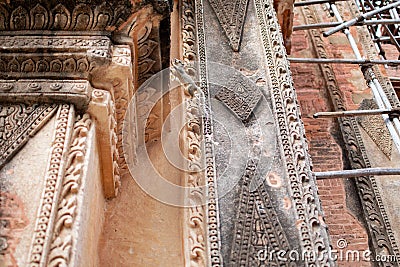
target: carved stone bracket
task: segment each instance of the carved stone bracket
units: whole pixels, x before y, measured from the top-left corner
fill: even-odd
[[[96,135],[98,140],[100,160],[100,163],[102,167],[102,177],[104,194],[108,198],[116,196],[120,181],[118,163],[118,159],[119,155],[116,146],[118,139],[116,133],[117,124],[115,118],[115,109],[111,94],[108,92],[103,90],[95,89],[92,93],[92,101],[89,106],[88,112],[92,115],[96,123]]]

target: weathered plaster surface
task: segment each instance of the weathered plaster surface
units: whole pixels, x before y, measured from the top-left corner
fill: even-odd
[[[49,152],[53,135],[55,119],[53,118],[24,146],[4,168],[0,170],[0,176],[1,194],[6,193],[5,198],[14,199],[19,206],[11,209],[11,214],[4,214],[2,211],[3,207],[0,207],[0,217],[6,215],[5,218],[0,218],[2,224],[16,221],[18,224],[10,223],[11,230],[6,225],[5,229],[0,228],[7,235],[12,238],[13,246],[9,248],[13,251],[6,251],[6,255],[0,255],[0,264],[3,256],[5,266],[12,265],[23,266],[27,265],[28,261],[27,256],[29,252],[32,235],[34,228],[41,195],[44,186],[43,179],[49,157]],[[2,221],[6,219],[7,222]]]

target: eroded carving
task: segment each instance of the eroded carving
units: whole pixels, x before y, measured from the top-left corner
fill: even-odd
[[[225,33],[229,41],[231,48],[235,51],[239,51],[242,35],[247,9],[248,4],[248,0],[235,0],[231,1],[215,0],[209,0],[210,3],[213,9],[216,14],[221,26]]]
[[[104,195],[108,198],[115,197],[118,191],[120,184],[120,170],[118,165],[119,155],[117,147],[118,138],[116,133],[117,129],[117,123],[115,117],[115,107],[110,93],[104,90],[94,89],[92,93],[92,99],[88,111],[97,123],[96,126],[96,134],[99,144],[99,152],[102,169],[102,176]]]
[[[69,266],[72,246],[77,245],[73,243],[76,237],[72,233],[75,223],[76,214],[81,207],[77,206],[79,205],[78,194],[80,192],[81,182],[84,171],[84,167],[87,145],[88,132],[89,132],[92,122],[88,114],[84,114],[81,119],[78,117],[73,130],[71,143],[67,160],[66,172],[62,184],[60,197],[58,202],[58,206],[50,249],[47,266]]]
[[[366,116],[358,117],[357,120],[361,126],[371,138],[381,151],[391,160],[392,146],[393,142],[390,134],[382,118],[382,116],[378,115],[372,115],[370,116]],[[359,109],[362,110],[378,109],[378,107],[374,100],[370,99],[364,99],[360,105]]]
[[[52,239],[52,235],[54,227],[54,220],[56,215],[56,211],[58,207],[58,201],[60,193],[60,189],[65,173],[65,168],[70,140],[71,130],[75,118],[73,105],[65,104],[60,106],[57,114],[54,135],[50,153],[50,157],[44,179],[44,188],[40,202],[34,229],[30,252],[28,258],[29,266],[44,266],[45,262],[47,262],[47,257]]]
[[[32,105],[18,104],[1,104],[0,107],[0,168],[2,168],[23,146],[29,139],[33,135],[50,119],[56,109],[57,105],[54,104],[50,105],[42,105],[36,104]]]

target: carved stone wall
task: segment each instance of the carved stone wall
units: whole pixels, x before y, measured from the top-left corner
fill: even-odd
[[[283,46],[283,42],[279,34],[277,21],[274,15],[272,2],[266,1],[257,1],[248,5],[248,10],[239,8],[243,3],[236,5],[236,11],[229,13],[230,5],[222,6],[218,1],[182,1],[183,23],[183,57],[187,65],[187,70],[198,83],[206,97],[206,106],[216,96],[230,107],[232,112],[239,114],[235,119],[243,119],[247,128],[256,135],[251,138],[257,138],[256,123],[247,117],[247,109],[254,106],[249,101],[247,108],[236,106],[234,101],[240,101],[239,96],[230,91],[223,92],[215,85],[207,86],[207,82],[225,85],[230,90],[234,90],[235,86],[229,86],[229,77],[212,67],[212,61],[235,67],[265,87],[258,87],[271,102],[261,102],[253,112],[265,115],[270,105],[275,115],[269,118],[276,122],[276,138],[279,145],[272,172],[267,172],[265,182],[254,191],[254,182],[260,174],[260,166],[265,166],[265,157],[258,158],[257,151],[265,148],[255,146],[250,154],[254,156],[243,166],[245,170],[236,189],[230,195],[219,198],[216,193],[221,194],[224,183],[220,180],[216,182],[215,177],[221,178],[225,159],[228,155],[218,156],[218,149],[225,151],[227,147],[218,148],[220,143],[229,144],[215,122],[206,118],[203,122],[204,135],[211,137],[205,140],[206,184],[210,186],[206,195],[209,202],[204,211],[200,209],[195,212],[188,211],[189,235],[200,241],[204,239],[201,234],[204,219],[208,222],[207,231],[203,235],[209,240],[205,245],[210,254],[208,264],[212,266],[232,265],[243,266],[269,264],[276,259],[265,262],[257,258],[257,252],[266,246],[276,249],[288,249],[293,248],[319,253],[330,246],[321,217],[316,215],[321,212],[314,182],[310,177],[308,158],[301,122],[296,120],[299,115]],[[235,26],[241,31],[240,27],[244,27],[244,31],[240,48],[234,46],[235,35],[225,21],[227,14],[234,16],[236,23],[247,20],[248,26]],[[190,254],[187,263],[194,266],[204,261],[203,253],[204,247],[203,242],[190,242],[186,247],[196,255]],[[235,125],[228,113],[224,116],[222,110],[214,109],[212,115],[215,120],[221,119]],[[197,73],[191,66],[189,62],[199,60]],[[308,203],[303,203],[302,193],[310,196]],[[250,50],[254,52],[266,56],[261,58],[253,57]],[[333,264],[326,258],[316,264]],[[206,159],[210,153],[216,155],[215,161]],[[300,223],[295,231],[289,230],[296,222]],[[246,92],[250,93],[252,87],[244,86]],[[191,218],[196,218],[197,224],[191,225]],[[228,34],[229,46],[223,40]],[[277,189],[271,192],[271,186],[277,184]],[[273,139],[274,134],[272,129],[268,138]],[[214,232],[216,227],[221,229],[219,234]],[[232,173],[230,179],[239,174]],[[307,264],[314,264],[309,258]],[[235,161],[236,166],[240,166],[239,161]],[[288,206],[280,205],[286,201]]]
[[[123,120],[129,103],[133,97],[134,89],[145,78],[169,64],[169,15],[171,10],[169,1],[109,1],[105,0],[83,1],[18,1],[1,1],[0,6],[0,129],[2,203],[1,212],[1,261],[5,260],[8,265],[57,266],[95,266],[99,264],[95,251],[102,227],[104,199],[116,196],[120,182],[121,171],[127,172],[122,145]],[[30,194],[20,190],[22,185],[9,180],[15,170],[18,174],[16,180],[23,183],[25,179],[20,170],[28,167],[14,165],[21,162],[19,154],[30,155],[23,147],[36,145],[35,150],[43,149],[49,157],[41,155],[40,159],[47,165],[40,173],[33,171],[36,176],[30,183],[34,188]],[[135,129],[131,128],[126,133],[131,135],[129,158],[135,160]],[[139,17],[144,15],[150,22],[150,27],[141,25]],[[57,111],[51,131],[46,124]],[[51,147],[45,141],[41,149],[34,140],[51,141]],[[9,208],[3,208],[3,203],[8,206],[14,205],[18,208],[12,213]],[[43,138],[42,131],[48,138]],[[135,113],[131,119],[135,121]],[[34,137],[39,131],[38,138]]]

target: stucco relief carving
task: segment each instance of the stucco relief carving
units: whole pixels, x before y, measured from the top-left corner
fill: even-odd
[[[123,127],[123,122],[126,114],[133,117],[128,121],[135,122],[136,118],[136,114],[134,108],[131,112],[127,113],[127,109],[131,101],[135,101],[133,98],[134,91],[133,70],[131,50],[129,46],[123,45],[115,45],[112,50],[112,62],[110,65],[99,68],[92,73],[91,82],[96,88],[109,92],[111,101],[113,106],[113,119],[116,124],[114,130],[118,140],[112,145],[116,147],[117,154],[119,155],[116,162],[121,170],[127,170],[126,160],[125,162],[124,154],[134,161],[135,160],[136,132],[136,127],[130,127],[130,143],[125,145],[130,147],[129,151],[123,151],[122,135]],[[97,97],[96,99],[93,94],[92,101],[94,105],[99,105]],[[130,107],[136,107],[133,103]],[[102,127],[107,128],[104,124]],[[92,113],[91,109],[88,110]]]
[[[316,190],[315,181],[311,174],[309,157],[307,152],[308,148],[306,143],[304,127],[300,119],[300,111],[299,111],[288,62],[286,58],[282,37],[278,31],[279,27],[277,19],[274,15],[273,4],[271,0],[256,0],[255,2],[257,15],[259,24],[270,76],[271,96],[274,108],[275,119],[277,123],[278,136],[283,160],[289,182],[291,195],[295,210],[296,218],[298,221],[297,227],[302,251],[312,251],[316,255],[320,255],[322,251],[329,249],[329,242],[325,224],[324,223],[322,217],[321,205]],[[306,263],[309,265],[323,265],[327,266],[335,264],[330,259],[320,257],[315,259],[311,259]]]
[[[46,103],[50,104],[56,102],[66,102],[74,104],[78,110],[82,111],[87,109],[90,99],[91,87],[88,81],[84,80],[54,80],[32,79],[26,80],[20,79],[22,80],[0,80],[0,103]]]
[[[72,0],[62,2],[54,1],[33,1],[29,2],[17,0],[6,3],[2,2],[0,6],[0,12],[2,19],[0,22],[0,30],[10,30],[14,31],[23,30],[64,30],[77,31],[92,30],[96,31],[117,29],[133,12],[133,4],[129,1],[105,1],[93,0],[84,2]]]
[[[53,37],[31,36],[17,36],[13,37],[9,36],[1,36],[0,41],[2,48],[0,55],[0,77],[4,79],[15,78],[60,78],[65,79],[69,77],[78,78],[88,78],[91,71],[100,66],[109,64],[111,56],[110,55],[111,42],[109,38],[105,37],[95,37],[77,36],[73,39],[68,36]]]
[[[0,104],[0,168],[2,168],[29,139],[32,136],[49,120],[56,110],[57,105],[53,104],[44,105],[36,104],[32,105],[18,104]]]
[[[36,219],[30,251],[27,261],[30,263],[29,266],[44,266],[47,261],[50,245],[52,241],[53,232],[55,224],[55,219],[58,207],[58,202],[63,179],[65,175],[65,169],[67,161],[68,149],[69,148],[72,126],[75,120],[75,115],[73,106],[68,104],[59,105],[52,145],[50,153],[50,157],[44,179],[44,188],[39,206],[38,214]]]
[[[61,187],[61,193],[59,198],[57,211],[50,250],[47,262],[47,266],[68,266],[70,262],[70,256],[72,247],[77,245],[73,240],[77,238],[72,233],[75,223],[76,214],[81,207],[82,203],[78,203],[78,194],[80,190],[84,169],[87,145],[87,138],[92,122],[88,114],[84,114],[82,118],[77,117],[72,134],[72,138],[67,159],[67,163],[65,175]]]
[[[210,3],[214,10],[216,14],[221,26],[229,40],[230,45],[234,51],[239,51],[242,35],[243,27],[245,20],[247,9],[248,4],[248,0],[222,1],[224,0],[209,0]]]
[[[392,140],[389,132],[381,116],[377,115],[370,116],[366,116],[358,117],[357,120],[361,126],[371,138],[381,151],[390,159],[391,159],[393,141]],[[360,105],[359,110],[379,109],[377,105],[374,100],[370,99],[364,99]]]
[[[200,111],[200,104],[197,98],[193,98],[188,92],[184,96],[187,101],[186,113],[187,121],[190,122],[185,129],[186,145],[185,150],[187,154],[188,161],[188,169],[193,171],[185,175],[185,186],[190,187],[191,193],[186,196],[188,203],[198,203],[204,200],[205,196],[205,192],[196,189],[205,184],[204,173],[201,169],[201,165],[204,149],[201,145],[202,123],[199,117]],[[184,223],[188,226],[183,230],[188,239],[190,243],[184,248],[187,252],[185,256],[189,266],[206,266],[208,261],[206,242],[206,211],[204,205],[200,205],[196,207],[190,207],[185,210],[185,214]],[[194,66],[194,61],[198,61],[197,52],[197,47],[195,1],[190,0],[182,1],[182,58],[186,72],[190,75],[192,79],[197,80],[198,73]],[[184,91],[189,92],[188,84]]]
[[[96,134],[98,139],[100,160],[102,168],[102,178],[104,194],[108,198],[116,196],[120,183],[120,172],[118,164],[119,154],[117,147],[118,138],[116,133],[117,125],[115,117],[115,107],[110,93],[104,90],[95,89],[92,93],[92,101],[90,104],[88,111],[93,117],[96,123]]]
[[[251,114],[255,108],[258,102],[261,100],[262,94],[258,89],[254,88],[254,85],[248,81],[238,76],[232,77],[227,87],[222,88],[216,95],[215,97],[223,102],[228,108],[232,110],[235,115],[244,122],[248,121]]]

